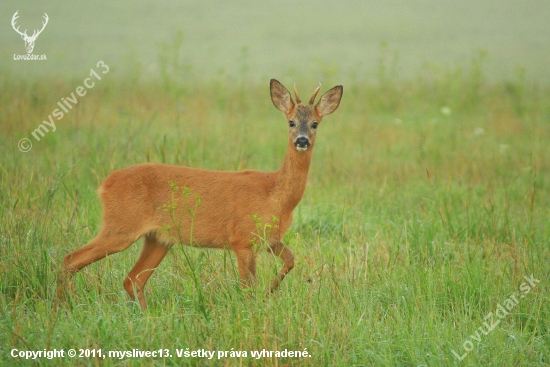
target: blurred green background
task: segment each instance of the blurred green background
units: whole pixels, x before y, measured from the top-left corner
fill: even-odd
[[[158,54],[163,44],[172,44],[178,32],[184,32],[179,62],[188,67],[187,72],[197,79],[215,79],[221,74],[239,76],[244,73],[253,79],[300,75],[320,72],[338,75],[340,83],[348,84],[358,78],[370,78],[375,74],[380,45],[385,41],[398,65],[394,77],[411,78],[428,65],[450,68],[461,67],[476,49],[487,50],[486,73],[492,79],[501,79],[514,74],[518,66],[526,67],[528,80],[547,80],[550,73],[550,3],[546,0],[532,0],[525,2],[511,0],[495,1],[453,0],[425,1],[360,1],[356,0],[303,2],[295,1],[258,2],[254,1],[103,1],[51,1],[47,2],[4,0],[0,4],[0,68],[21,77],[52,75],[80,77],[100,59],[112,66],[117,75],[138,71],[141,77],[157,77],[160,69]],[[43,33],[38,37],[34,53],[47,55],[48,60],[44,62],[13,61],[13,54],[25,54],[23,41],[11,28],[11,17],[19,9],[18,25],[29,30],[40,27],[44,11],[49,15],[50,21]]]

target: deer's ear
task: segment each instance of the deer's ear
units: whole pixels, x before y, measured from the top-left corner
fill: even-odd
[[[270,89],[271,97],[272,101],[276,108],[286,114],[295,106],[294,102],[292,99],[291,95],[287,89],[278,81],[274,79],[271,79],[270,84]]]
[[[332,113],[337,109],[341,100],[343,93],[343,87],[340,85],[334,87],[328,91],[324,94],[322,96],[317,104],[315,108],[318,114],[323,117]]]

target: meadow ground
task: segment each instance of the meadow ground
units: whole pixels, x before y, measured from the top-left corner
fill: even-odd
[[[30,134],[58,107],[57,103],[82,84],[82,79],[22,80],[0,74],[0,152],[0,365],[151,366],[155,365],[224,366],[450,366],[545,366],[550,364],[549,226],[550,190],[550,88],[523,80],[521,73],[507,82],[485,82],[479,54],[464,69],[435,71],[410,81],[393,80],[380,68],[377,82],[346,85],[341,106],[320,125],[307,189],[285,240],[296,256],[296,265],[275,295],[265,298],[263,291],[282,263],[263,252],[259,257],[259,291],[244,293],[238,286],[233,253],[175,246],[147,284],[148,310],[144,312],[127,298],[121,283],[139,255],[141,240],[128,250],[91,265],[75,276],[70,303],[54,312],[55,280],[64,255],[91,240],[100,227],[100,209],[96,188],[111,171],[141,162],[160,162],[223,170],[250,168],[272,171],[282,163],[287,138],[285,121],[269,100],[268,81],[221,78],[216,81],[173,83],[168,68],[156,84],[131,78],[117,79],[105,75],[39,142]],[[11,357],[12,351],[65,349],[111,351],[166,350],[172,355],[155,358],[82,357],[29,360]],[[307,351],[309,357],[252,357],[251,351]],[[304,96],[314,90],[317,80],[281,80],[286,86],[296,81]],[[177,352],[186,350],[216,351],[214,358],[178,357]],[[17,149],[20,138],[29,138],[34,145],[26,154]],[[338,83],[337,78],[326,75],[323,91]]]

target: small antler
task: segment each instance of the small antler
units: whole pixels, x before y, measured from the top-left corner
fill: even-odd
[[[309,101],[309,105],[313,105],[315,100],[316,96],[318,93],[321,87],[321,83],[319,81],[319,86],[317,87]]]
[[[23,32],[19,31],[19,25],[16,29],[16,20],[19,16],[18,15],[18,11],[16,11],[12,18],[11,24],[14,30],[22,36],[28,37],[25,29],[25,32]]]
[[[296,98],[296,103],[299,104],[301,103],[301,100],[298,93],[296,86],[296,84],[294,84],[294,91]]]

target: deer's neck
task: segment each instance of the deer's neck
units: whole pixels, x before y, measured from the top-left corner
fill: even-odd
[[[293,210],[301,200],[305,191],[312,154],[313,146],[310,146],[306,152],[299,152],[291,142],[289,142],[282,167],[277,172],[277,177],[274,195],[276,200],[281,204],[283,208]]]

